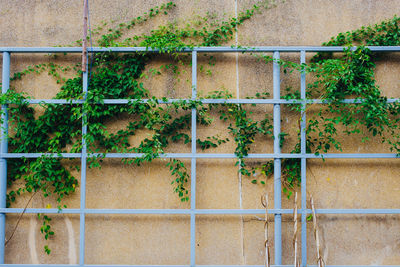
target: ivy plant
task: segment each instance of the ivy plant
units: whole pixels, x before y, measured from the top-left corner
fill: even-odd
[[[21,194],[42,192],[43,197],[54,196],[60,209],[67,207],[61,201],[67,196],[74,193],[79,185],[69,166],[79,170],[80,166],[63,159],[60,153],[81,153],[83,139],[87,144],[89,168],[100,167],[105,153],[143,153],[143,157],[122,159],[123,163],[139,166],[160,157],[173,142],[183,145],[190,143],[191,109],[197,109],[197,124],[208,127],[218,118],[225,124],[230,137],[221,138],[218,134],[195,140],[198,148],[205,150],[230,142],[234,143],[239,173],[248,177],[251,182],[265,184],[274,171],[273,160],[262,161],[257,164],[248,164],[246,159],[256,139],[260,137],[267,140],[273,140],[272,116],[268,112],[259,120],[253,117],[252,105],[227,103],[215,104],[203,104],[201,99],[176,101],[165,104],[168,99],[154,97],[141,81],[145,77],[151,78],[171,70],[178,79],[188,64],[188,55],[179,51],[197,46],[219,46],[231,40],[237,28],[263,9],[274,7],[266,1],[262,1],[235,17],[219,20],[209,13],[203,17],[197,17],[186,25],[168,23],[143,34],[135,35],[128,34],[130,29],[142,25],[157,16],[167,15],[176,5],[172,2],[155,7],[138,17],[110,28],[106,22],[91,32],[94,44],[102,47],[141,46],[151,49],[157,49],[159,53],[139,53],[119,54],[106,52],[91,54],[88,94],[82,94],[82,73],[79,65],[63,66],[53,63],[39,64],[13,74],[12,81],[26,79],[35,74],[46,72],[61,85],[55,99],[84,99],[83,104],[40,104],[44,111],[40,113],[25,100],[31,98],[13,87],[0,97],[0,104],[8,104],[10,135],[8,139],[10,153],[58,153],[59,157],[44,155],[38,158],[8,159],[8,182],[7,207],[15,202]],[[297,135],[293,137],[283,131],[278,138],[282,147],[288,144],[287,140],[291,138],[297,141],[290,153],[300,153],[300,115],[307,111],[306,142],[307,153],[322,154],[334,149],[341,150],[340,136],[358,134],[363,142],[374,136],[396,153],[400,153],[400,141],[399,124],[400,105],[396,102],[388,103],[375,81],[374,73],[378,57],[365,46],[372,45],[399,45],[399,17],[354,31],[341,34],[322,45],[348,46],[339,57],[328,53],[318,53],[308,65],[281,60],[276,60],[286,72],[303,71],[315,78],[307,86],[307,98],[325,101],[314,113],[308,108],[303,110],[300,104],[292,104],[288,107],[299,115]],[[171,173],[173,190],[181,201],[189,201],[188,182],[190,178],[184,162],[178,159],[171,159],[165,162]],[[282,159],[282,177],[283,189],[287,196],[300,184],[300,173],[301,167],[299,159]],[[124,127],[115,132],[107,128],[107,123],[125,115],[132,117]],[[55,234],[50,225],[51,216],[40,214],[43,223],[41,230],[46,240]],[[155,69],[147,66],[160,54],[169,56],[172,62]],[[217,90],[203,97],[215,99],[228,99],[234,97],[225,90]],[[208,67],[200,66],[200,70],[212,76],[212,68],[216,63],[215,57],[208,55]],[[282,99],[300,99],[299,89],[288,88]],[[128,105],[105,104],[104,99],[128,99]],[[135,145],[131,144],[132,137],[137,137],[141,130],[149,133]],[[270,55],[255,55],[267,64],[275,61]],[[250,98],[269,98],[267,92],[261,90]],[[88,133],[82,136],[82,121],[88,126]],[[344,102],[349,98],[359,101],[357,105]],[[73,73],[74,77],[66,78],[65,72]],[[45,245],[45,253],[50,254],[51,250]],[[77,40],[73,45],[81,45],[82,40]]]

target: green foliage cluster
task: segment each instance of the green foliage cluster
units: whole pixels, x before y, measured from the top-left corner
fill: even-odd
[[[379,55],[370,51],[367,46],[400,46],[400,18],[395,17],[375,25],[362,28],[351,32],[342,33],[322,45],[329,46],[348,46],[339,57],[335,57],[330,53],[317,53],[308,65],[303,65],[291,62],[277,61],[283,68],[285,72],[303,71],[312,77],[314,81],[307,84],[306,99],[320,99],[326,104],[316,106],[310,103],[305,110],[298,104],[289,105],[291,109],[299,114],[299,121],[298,141],[290,153],[300,153],[300,123],[302,114],[307,113],[308,118],[306,122],[306,152],[318,155],[333,150],[342,151],[341,136],[345,135],[358,134],[362,142],[366,142],[372,138],[388,145],[391,151],[400,154],[400,102],[388,102],[376,83],[374,74],[376,67],[376,61],[382,59]],[[300,185],[301,167],[299,159],[282,159],[282,172],[283,182],[285,186],[284,190],[290,197],[291,191],[296,185]],[[260,167],[254,168],[252,173],[259,171],[267,177],[273,174],[274,168],[273,161],[268,161]],[[288,92],[283,98],[288,100],[293,99],[300,100],[300,91],[287,88]],[[274,61],[270,56],[263,56],[262,59],[266,62]],[[354,99],[358,104],[347,103],[345,99]],[[353,45],[359,45],[354,50]],[[309,111],[312,106],[313,112]]]
[[[101,156],[92,156],[88,158],[89,168],[100,167],[105,153],[143,153],[144,157],[121,160],[127,164],[140,165],[158,158],[172,142],[186,144],[190,142],[191,109],[197,109],[197,123],[201,125],[210,125],[212,121],[208,113],[210,108],[203,105],[200,100],[180,100],[167,105],[159,103],[168,99],[157,99],[139,82],[139,78],[146,76],[145,67],[157,54],[138,53],[125,54],[100,53],[92,55],[91,62],[90,85],[86,95],[82,90],[82,73],[78,65],[64,67],[52,62],[34,65],[14,74],[11,81],[19,80],[30,74],[46,72],[62,85],[55,98],[71,100],[84,99],[84,104],[39,104],[44,112],[40,113],[26,101],[29,97],[13,88],[1,97],[1,103],[9,103],[8,107],[10,135],[8,139],[10,152],[17,153],[81,153],[83,139],[86,144],[88,153],[95,153]],[[142,16],[136,18],[127,23],[122,23],[113,28],[105,29],[107,22],[92,32],[93,36],[98,36],[96,44],[103,47],[140,46],[157,49],[163,54],[172,54],[176,64],[165,65],[159,70],[148,70],[154,75],[170,68],[178,75],[180,71],[178,66],[182,64],[185,56],[175,53],[180,49],[197,45],[206,46],[218,45],[231,39],[236,28],[260,9],[261,5],[254,5],[251,9],[239,14],[238,18],[230,18],[225,21],[216,21],[210,14],[182,27],[175,23],[169,23],[154,30],[147,34],[136,35],[121,39],[130,29],[162,14],[166,15],[175,5],[173,1],[151,9]],[[60,155],[56,157],[46,155],[36,158],[8,159],[8,184],[10,189],[6,198],[8,207],[23,193],[35,193],[41,191],[44,197],[55,195],[59,209],[67,206],[61,204],[62,199],[74,192],[78,185],[78,181],[67,166],[71,165],[78,170],[81,166],[66,162]],[[189,175],[183,162],[177,159],[171,159],[167,164],[173,177],[174,190],[182,201],[189,201],[187,186]],[[216,136],[208,136],[205,140],[197,139],[196,143],[202,149],[214,148],[230,140]],[[128,116],[133,119],[122,129],[116,132],[108,130],[106,124],[122,116]],[[55,233],[51,229],[49,216],[40,214],[39,218],[43,219],[41,230],[46,240]],[[125,105],[112,105],[103,103],[103,99],[128,99],[129,103]],[[139,131],[149,133],[135,146],[131,145],[132,137],[137,135]],[[88,133],[82,136],[82,122],[88,126]],[[63,74],[71,71],[75,73],[74,77],[66,79]],[[45,251],[48,255],[51,251],[46,244]],[[81,45],[82,40],[78,40],[75,44]]]
[[[235,17],[219,21],[210,14],[182,26],[178,23],[169,23],[153,30],[149,33],[126,37],[130,29],[162,14],[168,14],[176,5],[172,2],[156,7],[127,23],[122,23],[113,28],[106,29],[107,22],[93,31],[93,36],[98,36],[96,45],[107,47],[128,46],[142,46],[159,50],[159,53],[132,53],[128,54],[100,53],[93,55],[88,93],[82,94],[82,73],[77,65],[71,67],[59,66],[53,63],[35,65],[15,74],[11,80],[18,80],[29,74],[46,71],[62,85],[55,99],[84,100],[82,104],[40,104],[43,110],[40,114],[25,101],[28,97],[12,88],[0,98],[0,103],[8,103],[10,132],[9,141],[9,151],[17,153],[81,153],[83,139],[86,143],[88,153],[98,154],[88,158],[89,168],[100,167],[105,153],[143,153],[144,157],[123,159],[124,163],[139,166],[160,157],[172,143],[187,144],[191,142],[191,109],[197,109],[197,125],[210,126],[216,118],[212,115],[217,112],[219,119],[227,125],[227,131],[233,139],[240,174],[251,177],[252,182],[265,184],[268,177],[272,176],[274,168],[273,161],[265,161],[253,166],[245,161],[256,138],[273,139],[272,116],[267,113],[259,120],[255,119],[251,105],[226,103],[205,105],[200,99],[175,101],[165,104],[166,98],[158,99],[140,82],[140,78],[147,77],[146,71],[155,76],[171,68],[178,77],[187,55],[175,52],[187,47],[202,46],[218,46],[230,40],[237,28],[263,7],[271,8],[263,1]],[[347,48],[339,58],[326,53],[316,55],[309,65],[277,60],[286,72],[303,71],[316,78],[307,86],[307,97],[326,101],[315,113],[303,109],[301,104],[293,104],[289,107],[298,115],[300,124],[301,115],[307,111],[306,145],[307,153],[325,153],[333,149],[341,150],[340,134],[361,134],[363,142],[371,136],[378,136],[396,152],[400,153],[399,119],[400,107],[398,103],[388,103],[376,84],[374,74],[376,57],[365,46],[360,46],[356,49]],[[62,198],[75,192],[79,182],[66,166],[73,165],[78,171],[80,166],[59,157],[52,157],[44,155],[38,158],[8,159],[8,185],[11,189],[7,196],[7,206],[11,205],[23,193],[42,192],[44,197],[55,195],[60,210]],[[324,45],[398,45],[399,39],[399,17],[377,25],[340,35]],[[184,163],[177,159],[170,159],[166,164],[173,178],[171,182],[181,201],[189,201],[189,193],[186,186],[190,176]],[[282,173],[284,190],[289,197],[291,192],[300,182],[300,159],[282,159]],[[230,140],[216,135],[196,140],[197,146],[203,150],[218,147]],[[160,54],[169,55],[174,62],[155,69],[145,70],[148,64]],[[300,153],[300,127],[297,136],[291,137],[285,131],[279,136],[280,146],[285,146],[287,137],[297,140],[290,153]],[[109,130],[106,124],[119,118],[129,118],[127,125],[116,132]],[[43,223],[41,231],[47,239],[54,234],[50,225],[51,218],[42,214]],[[204,97],[215,99],[227,99],[233,96],[221,89]],[[300,92],[289,88],[283,99],[300,99]],[[124,105],[104,104],[104,99],[126,99],[130,102]],[[251,98],[269,98],[268,92],[260,92]],[[347,98],[357,99],[361,104],[356,105],[343,102]],[[267,63],[274,61],[269,55],[257,56]],[[63,77],[63,72],[74,72],[74,77],[68,79]],[[88,129],[88,133],[82,136],[82,118]],[[209,65],[215,65],[215,58],[209,56]],[[135,146],[131,144],[146,133]],[[45,251],[48,255],[51,251],[46,245]]]
[[[336,37],[332,37],[330,41],[324,43],[321,45],[328,46],[350,46],[354,45],[361,46],[398,46],[400,42],[400,28],[399,30],[400,18],[396,14],[393,18],[382,22],[378,24],[367,26],[363,26],[359,29],[353,31],[349,31],[344,33],[339,33]],[[325,52],[323,53],[318,53],[318,55],[314,57],[313,62],[320,61],[324,59],[332,57],[332,53]]]

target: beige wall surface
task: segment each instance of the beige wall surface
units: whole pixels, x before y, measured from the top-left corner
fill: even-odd
[[[319,45],[340,32],[353,30],[365,25],[374,24],[400,13],[400,0],[287,0],[278,2],[276,6],[257,14],[238,28],[238,33],[229,44],[270,46],[303,45]],[[86,264],[190,264],[190,217],[175,215],[88,215],[86,219]],[[398,159],[382,160],[330,160],[307,160],[307,197],[313,194],[317,208],[400,208],[400,165]],[[318,215],[323,254],[326,263],[330,265],[400,264],[400,217],[395,215]],[[105,160],[101,169],[88,169],[87,186],[87,208],[189,208],[189,203],[181,203],[170,184],[171,178],[163,160],[158,160],[140,167],[123,165],[119,160]],[[82,0],[0,0],[0,46],[44,46],[67,45],[82,37]],[[196,264],[264,264],[264,223],[254,216],[234,216],[202,215],[196,218]],[[13,239],[6,248],[6,263],[77,263],[79,259],[79,216],[60,215],[52,216],[56,235],[46,242],[40,232],[41,221],[34,215],[24,215]],[[198,159],[197,164],[197,208],[246,208],[262,208],[259,197],[268,191],[273,206],[273,179],[269,179],[265,186],[253,185],[250,178],[239,177],[234,159]],[[199,72],[198,89],[204,93],[219,89],[229,90],[236,98],[250,96],[260,90],[272,91],[272,67],[259,62],[252,56],[240,54],[218,54],[212,77]],[[203,16],[208,12],[226,18],[250,7],[258,1],[248,0],[176,0],[176,7],[166,16],[162,15],[132,30],[135,34],[149,31],[157,26],[167,22],[185,23],[197,14]],[[123,22],[140,15],[154,6],[166,2],[159,0],[90,0],[90,14],[93,27],[105,21]],[[378,63],[376,74],[378,83],[388,97],[400,97],[399,56],[391,53]],[[190,95],[190,83],[174,81],[172,72],[143,82],[152,94],[157,96],[182,97]],[[26,91],[34,98],[52,98],[60,88],[51,77],[41,73],[12,84],[20,91]],[[342,138],[344,152],[354,153],[369,152],[388,152],[387,148],[377,142],[361,143],[358,136]],[[282,230],[283,248],[283,264],[293,264],[292,216],[283,216]],[[28,65],[49,61],[45,55],[12,55],[12,72],[23,69]],[[283,150],[288,152],[295,141],[297,114],[292,114],[283,107],[282,128],[293,135]],[[218,133],[229,138],[225,124],[217,120],[212,127],[198,127],[198,136],[202,137]],[[310,223],[308,229],[308,263],[316,264],[315,243]],[[300,87],[298,74],[281,74],[282,90],[287,86]],[[259,139],[251,151],[262,153],[272,152],[272,140]],[[29,207],[39,208],[55,202],[36,195]],[[79,208],[79,187],[76,193],[65,200],[69,208]],[[218,153],[232,153],[234,149],[232,142],[210,151]],[[10,235],[18,217],[9,215],[7,219],[6,236]],[[254,117],[273,110],[269,105],[255,108]],[[80,62],[79,56],[69,56],[59,59],[61,63]],[[289,201],[283,194],[282,199],[283,208],[293,208],[293,197]],[[176,146],[169,148],[175,152],[190,151],[190,146]],[[23,207],[30,196],[24,195],[13,207]],[[282,54],[282,58],[299,61],[299,54]],[[44,243],[53,248],[50,257],[43,252]],[[150,63],[153,67],[168,61],[162,58]],[[109,127],[117,129],[125,122],[112,122]],[[200,56],[199,64],[207,64]],[[190,170],[190,159],[186,163]],[[274,224],[270,222],[272,233]]]

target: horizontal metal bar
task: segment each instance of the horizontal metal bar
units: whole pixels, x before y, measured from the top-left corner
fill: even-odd
[[[327,104],[330,102],[328,100],[314,99],[310,99],[305,101],[296,99],[288,100],[282,99],[278,100],[272,99],[197,99],[194,101],[198,101],[204,104],[303,104],[304,102],[307,104]],[[30,104],[82,104],[86,101],[75,99],[71,100],[61,99],[28,99],[23,101]],[[147,99],[136,100],[128,99],[105,99],[101,102],[93,103],[91,104],[127,104],[135,102],[145,103],[151,100]],[[165,101],[158,99],[157,102],[161,104],[170,104],[175,102],[179,102],[186,101],[186,102],[193,101],[192,99],[169,99]],[[363,100],[361,99],[346,99],[339,102],[353,104],[363,103]],[[399,98],[387,99],[388,103],[400,102]],[[8,102],[8,104],[12,104],[12,102]]]
[[[75,100],[57,99],[27,99],[23,101],[23,102],[31,104],[83,104],[86,102],[83,100],[79,100],[73,99]],[[122,104],[126,104],[130,101],[124,99],[123,103],[119,103]],[[12,104],[12,102],[8,102],[8,104]],[[117,102],[121,102],[123,101],[119,101]]]
[[[201,215],[219,215],[223,214],[228,215],[244,215],[265,214],[265,209],[192,209],[119,209],[64,209],[32,208],[27,208],[25,211],[21,208],[0,208],[0,213],[18,214],[23,213],[35,213],[58,214],[124,214],[128,215],[139,214],[163,214],[188,215],[192,214]],[[383,214],[387,215],[392,214],[400,214],[400,209],[316,209],[316,214]],[[269,209],[268,214],[293,214],[293,209]],[[306,209],[307,214],[312,214],[312,209]],[[298,209],[298,214],[302,213],[303,209]]]
[[[226,103],[235,104],[276,104],[274,103],[289,104],[300,103],[302,100],[287,100],[281,99],[283,100],[263,99],[197,99],[194,101],[198,101],[204,104],[228,104]],[[33,104],[83,104],[85,100],[75,100],[53,99],[30,99],[25,101],[26,103]],[[123,99],[106,99],[101,102],[95,103],[92,104],[127,104],[137,102],[145,103],[151,101],[148,99],[135,100]],[[161,100],[157,100],[158,103],[163,104],[170,104],[175,102],[179,102],[186,101],[186,102],[193,101],[193,99],[168,99],[167,101]]]
[[[262,209],[246,209],[248,210],[240,209],[193,209],[195,210],[187,209],[62,209],[32,208],[27,208],[24,213],[29,213],[66,214],[79,214],[83,213],[88,214],[179,214],[183,215],[198,214],[208,215],[206,214],[236,214],[240,215],[247,214],[262,214],[266,211]],[[271,209],[267,211],[272,214],[290,214],[294,212],[289,209]],[[1,208],[0,211],[2,213],[22,213],[24,209],[20,208]]]
[[[177,52],[190,52],[194,51],[201,52],[272,52],[276,51],[281,52],[298,52],[302,51],[309,52],[341,52],[348,47],[336,46],[256,46],[252,47],[198,47],[175,50]],[[82,53],[82,47],[0,47],[0,52],[23,53]],[[131,52],[160,52],[160,49],[155,49],[143,47],[94,47],[87,50],[89,53],[110,52],[128,53]],[[395,52],[400,51],[400,46],[367,46],[371,51],[384,52]],[[355,49],[356,47],[351,48]]]
[[[112,267],[191,267],[191,265],[117,265],[105,264],[107,265],[91,264],[78,265],[70,264],[0,264],[0,267],[6,266],[15,267],[69,267],[74,266],[97,267],[103,267],[107,266]],[[400,265],[323,265],[329,267],[400,267]],[[265,267],[265,265],[200,265],[196,264],[195,266],[204,267]],[[271,264],[270,267],[293,267],[293,265],[275,265]],[[306,265],[309,267],[317,267],[317,265]]]
[[[4,266],[19,267],[69,267],[74,266],[97,267],[103,267],[107,266],[112,267],[191,267],[191,265],[112,265],[108,264],[104,265],[92,264],[77,265],[63,264],[0,264],[0,267]],[[323,265],[329,267],[400,267],[400,265]],[[265,267],[265,265],[200,265],[196,264],[195,266],[204,267]],[[293,267],[293,265],[273,265],[272,263],[271,267]],[[309,267],[319,267],[316,265],[306,265]]]
[[[273,104],[278,103],[287,104],[300,103],[302,100],[287,100],[281,99],[283,100],[263,99],[197,99],[194,101],[198,101],[205,104],[224,104],[228,103],[235,104]],[[85,103],[84,100],[75,100],[53,99],[30,99],[25,101],[26,103],[33,104],[81,104]],[[150,101],[150,99],[133,100],[127,99],[105,99],[101,102],[93,103],[94,104],[127,104],[137,102],[145,103]],[[161,104],[170,104],[172,103],[186,101],[186,102],[193,101],[193,99],[169,99],[165,101],[158,99],[157,102]]]
[[[315,210],[317,214],[387,214],[385,215],[394,214],[400,214],[400,209],[317,209]],[[312,209],[307,209],[306,213],[310,214],[312,213]],[[301,214],[300,210],[298,213]]]
[[[0,155],[4,158],[38,158],[44,156],[48,157],[61,158],[81,158],[82,154],[80,153],[0,153]]]
[[[326,267],[400,267],[400,265],[323,265]],[[265,267],[265,265],[197,265],[195,266],[204,267]],[[274,267],[293,267],[293,263],[292,265],[274,265],[272,264],[269,266]],[[307,267],[318,267],[318,265],[308,265],[307,263]]]
[[[341,159],[339,158],[348,159],[353,159],[366,158],[364,159],[371,158],[399,158],[399,155],[394,153],[362,153],[358,154],[352,153],[331,153],[329,154],[322,154],[318,155],[312,154],[305,154],[305,158],[312,158],[316,159],[319,158],[323,158],[327,159],[332,158]],[[302,158],[302,155],[298,154],[284,154],[280,155],[281,158]],[[294,156],[290,157],[290,155]]]
[[[275,154],[271,153],[269,154],[249,154],[244,158],[254,159],[291,158],[306,158],[319,159],[326,158],[324,159],[334,158],[338,159],[343,158],[343,159],[378,158],[399,158],[400,156],[394,153],[362,153],[358,154],[354,153],[339,153],[321,154],[317,155],[313,154],[291,154],[287,153]],[[43,156],[59,158],[81,158],[82,153],[0,153],[0,158],[38,158]],[[166,153],[159,155],[159,158],[202,158],[206,159],[211,158],[237,158],[236,154],[223,154],[201,153],[194,154],[190,153]],[[107,153],[103,154],[99,153],[88,153],[87,157],[102,157],[103,155],[107,158],[139,158],[146,155],[142,153]]]
[[[326,267],[400,267],[400,265],[323,265]],[[195,266],[204,267],[265,267],[265,265],[197,265]],[[293,267],[293,263],[292,265],[274,265],[272,264],[269,266],[274,267]],[[311,265],[307,264],[307,267],[318,267],[318,265]]]
[[[192,49],[201,52],[276,52],[274,51],[281,52],[299,52],[303,51],[308,52],[341,52],[349,47],[329,46],[257,46],[253,47],[239,47],[241,48],[233,47],[196,47]],[[400,46],[367,46],[371,51],[390,52],[400,51]],[[356,49],[356,46],[351,48],[352,49]]]

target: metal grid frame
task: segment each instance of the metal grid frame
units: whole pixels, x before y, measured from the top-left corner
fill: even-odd
[[[315,266],[307,264],[307,245],[306,216],[312,212],[306,206],[306,158],[398,158],[395,153],[366,153],[362,154],[342,153],[331,153],[318,155],[306,153],[306,118],[304,113],[301,122],[301,154],[295,154],[281,153],[278,139],[281,129],[281,104],[301,104],[304,110],[308,103],[325,103],[317,99],[306,99],[306,75],[303,71],[300,75],[301,100],[284,100],[280,98],[280,65],[275,61],[280,58],[280,52],[291,52],[300,53],[300,63],[306,63],[306,52],[342,52],[345,47],[280,47],[254,47],[244,48],[222,47],[201,47],[189,48],[178,51],[192,54],[192,100],[197,99],[197,54],[204,52],[268,52],[273,53],[273,99],[202,99],[203,103],[272,104],[273,108],[274,144],[274,152],[267,154],[249,154],[247,158],[274,158],[274,208],[267,211],[275,216],[275,262],[274,266],[292,266],[290,265],[282,265],[281,215],[294,213],[292,209],[281,209],[281,158],[301,158],[301,208],[297,210],[301,217],[301,236],[302,266]],[[80,214],[79,266],[150,266],[148,265],[85,265],[85,214],[183,214],[190,215],[190,265],[156,265],[160,266],[196,266],[195,236],[196,224],[196,215],[203,214],[235,214],[240,215],[265,213],[264,209],[196,209],[196,159],[201,158],[236,158],[235,154],[197,153],[196,148],[196,109],[193,107],[191,114],[191,153],[167,153],[160,156],[164,158],[191,158],[191,194],[190,209],[86,209],[86,187],[87,151],[85,140],[82,139],[83,148],[81,153],[8,153],[7,138],[1,138],[0,145],[0,240],[5,240],[5,214],[10,213],[20,213],[24,210],[20,208],[6,208],[7,162],[7,158],[37,158],[44,154],[55,157],[72,158],[81,158],[81,182],[80,209],[64,209],[60,211],[56,209],[30,208],[26,209],[25,213],[47,213]],[[0,52],[3,56],[2,89],[2,94],[6,93],[9,88],[10,74],[10,53],[81,53],[83,48],[77,47],[0,47]],[[400,214],[400,209],[317,209],[316,214]],[[104,52],[147,52],[151,53],[160,51],[141,47],[93,48],[91,52],[95,53]],[[27,101],[32,104],[46,103],[61,104],[83,104],[85,100],[37,99]],[[4,264],[4,242],[0,242],[0,266],[72,266],[64,264],[49,265],[15,264]],[[105,158],[134,158],[144,155],[139,153],[106,153]],[[400,52],[400,46],[384,47],[372,46],[368,49],[377,52]],[[3,105],[1,137],[7,136],[7,105]],[[106,99],[103,104],[127,104],[131,100],[123,99]],[[83,93],[86,94],[88,89],[88,72],[83,72]],[[87,131],[87,126],[84,122],[85,114],[82,119],[82,130],[83,136]],[[356,104],[363,100],[349,99],[343,102]],[[168,104],[182,99],[170,99],[159,103]],[[221,266],[247,266],[260,267],[264,265],[217,265]],[[399,101],[400,99],[390,99],[389,102]],[[210,265],[197,265],[201,266],[212,266]]]

